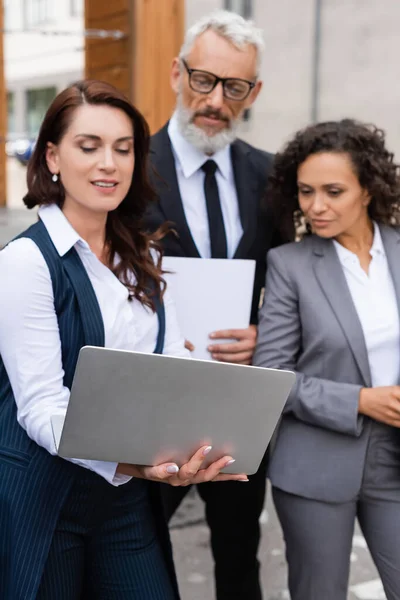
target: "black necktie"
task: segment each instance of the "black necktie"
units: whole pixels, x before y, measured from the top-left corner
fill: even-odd
[[[215,173],[217,169],[217,164],[212,160],[208,160],[203,164],[202,168],[205,174],[204,188],[207,208],[212,258],[227,258],[227,243],[225,230],[219,195]]]

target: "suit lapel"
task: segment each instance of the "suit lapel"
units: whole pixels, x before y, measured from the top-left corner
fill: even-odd
[[[314,237],[313,241],[314,257],[314,271],[321,287],[341,327],[361,373],[366,386],[371,386],[371,377],[367,350],[361,324],[356,310],[338,257],[332,241]]]
[[[395,291],[399,314],[400,319],[400,270],[399,266],[400,246],[400,236],[399,231],[389,226],[381,225],[379,227],[386,255],[387,260]]]
[[[151,163],[155,171],[156,186],[161,208],[166,220],[176,224],[177,231],[179,232],[179,240],[185,252],[185,255],[191,257],[200,257],[199,253],[189,229],[182,203],[171,144],[168,134],[168,123],[156,134],[152,137],[151,144],[151,153],[150,157]]]
[[[235,253],[234,258],[246,258],[248,251],[255,239],[256,233],[259,197],[258,188],[258,181],[253,169],[249,156],[250,152],[249,148],[237,140],[231,145],[231,157],[236,189],[238,198],[240,218],[243,230],[243,234]]]

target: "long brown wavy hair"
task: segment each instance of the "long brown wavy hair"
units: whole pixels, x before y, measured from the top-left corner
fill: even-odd
[[[157,243],[165,233],[163,227],[152,234],[144,232],[143,217],[149,203],[155,199],[155,193],[148,180],[148,162],[150,135],[148,124],[141,114],[122,93],[108,83],[92,80],[84,80],[73,84],[58,95],[49,107],[41,127],[33,154],[28,165],[27,174],[28,191],[23,201],[28,208],[56,203],[62,209],[65,197],[65,191],[61,182],[53,182],[46,161],[46,150],[49,142],[58,145],[67,131],[74,113],[82,104],[97,105],[105,105],[122,110],[131,120],[134,133],[134,146],[135,162],[132,180],[128,193],[118,208],[108,214],[106,226],[106,243],[109,248],[109,264],[113,265],[116,254],[120,257],[120,261],[113,271],[134,297],[154,310],[153,298],[156,293],[161,297],[166,286],[161,269],[161,251]],[[129,275],[133,272],[137,283],[133,286]],[[150,252],[151,248],[157,249],[155,262]]]

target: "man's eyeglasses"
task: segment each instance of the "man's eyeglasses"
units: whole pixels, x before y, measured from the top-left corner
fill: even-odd
[[[257,83],[238,78],[221,78],[209,72],[190,68],[184,59],[181,60],[189,76],[189,85],[193,91],[204,94],[208,94],[212,92],[220,81],[222,84],[224,97],[231,100],[242,101],[246,99]]]

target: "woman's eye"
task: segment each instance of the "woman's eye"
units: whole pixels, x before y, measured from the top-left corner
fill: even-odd
[[[126,155],[130,153],[130,149],[117,149],[117,151],[118,153]]]
[[[87,147],[81,146],[81,150],[86,153],[90,153],[95,151],[97,149],[93,147]]]
[[[342,190],[329,190],[329,195],[335,197],[339,196],[342,192]]]
[[[304,195],[310,195],[312,191],[308,189],[299,189],[299,194]]]

